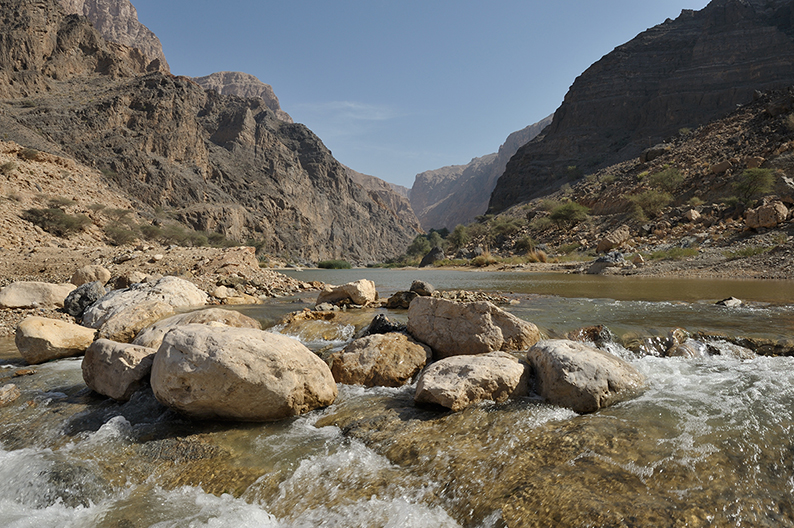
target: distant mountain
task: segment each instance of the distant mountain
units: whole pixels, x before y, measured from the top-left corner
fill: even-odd
[[[137,49],[106,41],[85,17],[67,15],[57,0],[5,0],[0,6],[0,96],[3,100],[0,125],[7,141],[73,158],[102,172],[105,184],[125,195],[143,215],[152,218],[157,210],[196,229],[221,233],[235,241],[258,240],[266,252],[298,260],[342,258],[358,263],[381,261],[403,252],[417,231],[351,179],[316,135],[303,125],[280,121],[261,98],[242,98],[204,90],[188,78],[148,70],[152,63]]]
[[[492,194],[489,210],[495,212],[556,190],[565,182],[575,180],[602,167],[638,156],[645,149],[677,133],[682,128],[694,128],[727,114],[739,105],[750,102],[756,90],[765,91],[794,84],[794,0],[715,0],[700,11],[684,10],[676,20],[668,20],[644,32],[600,59],[575,80],[544,135],[523,146],[510,161]]]
[[[484,214],[488,207],[488,200],[497,180],[503,172],[508,161],[519,148],[540,134],[551,121],[550,116],[541,121],[509,135],[497,153],[475,158],[466,165],[450,166],[418,174],[410,193],[411,204],[424,229],[443,228],[453,229],[457,224],[466,224],[472,222],[476,216]]]
[[[345,167],[347,173],[353,182],[359,185],[369,194],[372,199],[386,208],[403,222],[410,226],[418,232],[422,230],[419,222],[411,207],[410,203],[407,197],[399,192],[399,187],[384,181],[376,177],[360,173],[348,167]],[[401,189],[409,190],[403,187]]]
[[[127,0],[59,0],[67,13],[81,15],[87,17],[106,40],[139,49],[150,61],[155,60],[159,61],[159,67],[155,66],[150,69],[156,70],[169,71],[169,67],[162,49],[161,43],[157,36],[143,24],[139,22],[136,8]]]
[[[293,123],[291,116],[281,109],[279,101],[271,86],[261,81],[256,77],[250,74],[239,72],[217,72],[206,76],[193,78],[204,90],[213,90],[222,95],[234,95],[239,97],[248,98],[258,97],[264,100],[267,107],[273,111],[280,120],[289,123]]]

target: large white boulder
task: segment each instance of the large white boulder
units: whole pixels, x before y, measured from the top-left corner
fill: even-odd
[[[271,421],[301,414],[333,403],[337,395],[337,388],[329,367],[317,356],[296,340],[280,335],[249,328],[215,327],[194,324],[174,328],[166,334],[154,360],[151,376],[151,384],[156,397],[161,403],[193,418],[250,421]]]
[[[353,341],[344,350],[332,354],[329,358],[334,379],[339,383],[364,385],[369,387],[378,386],[398,387],[410,382],[412,378],[418,374],[432,356],[430,348],[416,342],[405,334],[392,332],[384,334],[373,334]]]
[[[187,313],[175,315],[161,320],[152,325],[141,330],[132,342],[134,344],[156,349],[160,346],[166,333],[176,327],[191,324],[202,324],[217,323],[232,327],[261,329],[260,323],[256,320],[235,311],[217,308],[211,308]]]
[[[34,316],[25,319],[16,327],[15,343],[22,357],[30,364],[37,364],[56,359],[82,355],[93,341],[97,331],[60,320]]]
[[[528,351],[527,357],[535,372],[536,392],[553,404],[571,409],[579,413],[590,413],[631,397],[643,387],[646,379],[637,369],[625,361],[615,356],[579,342],[564,340],[546,340],[538,343]]]
[[[50,309],[63,307],[65,298],[77,287],[72,284],[56,284],[32,281],[13,282],[0,290],[0,308],[14,309],[19,308],[26,309],[41,308]]]
[[[457,411],[461,410],[478,401],[487,400],[502,402],[510,398],[523,396],[528,393],[527,368],[514,357],[504,352],[494,352],[476,356],[461,356],[449,357],[432,364],[421,374],[417,384],[415,399],[416,403],[433,403]]]
[[[365,279],[361,279],[341,286],[335,286],[327,285],[319,294],[315,304],[318,305],[325,303],[330,303],[334,304],[348,299],[354,304],[363,306],[378,300],[378,293],[373,281]]]
[[[498,351],[514,351],[527,349],[540,340],[540,332],[534,324],[522,320],[486,301],[463,303],[428,297],[416,297],[409,306],[407,330],[417,340],[430,346],[437,359],[458,355],[475,355]]]
[[[152,301],[158,301],[176,308],[199,306],[206,304],[208,298],[207,294],[188,281],[172,276],[166,276],[152,283],[136,283],[125,289],[111,291],[84,312],[83,317],[83,324],[92,328],[99,328],[109,319],[134,305]]]
[[[100,394],[121,401],[128,401],[134,392],[143,386],[148,382],[154,357],[158,350],[130,344],[125,344],[105,339],[98,339],[86,350],[82,365],[83,379],[88,387]]]
[[[124,343],[130,343],[141,330],[174,313],[172,305],[156,300],[146,300],[139,303],[133,304],[107,318],[98,330],[98,337]]]

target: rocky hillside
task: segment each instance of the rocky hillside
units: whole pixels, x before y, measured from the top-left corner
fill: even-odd
[[[685,128],[693,129],[729,113],[739,104],[748,103],[756,90],[764,91],[794,84],[794,71],[790,66],[794,60],[794,0],[714,0],[701,11],[684,10],[676,20],[669,20],[644,32],[600,59],[575,80],[545,134],[521,148],[509,162],[491,197],[490,212],[497,212],[517,203],[552,192],[566,182],[574,181],[605,166],[636,157],[644,150]]]
[[[162,49],[160,41],[156,35],[138,20],[137,9],[127,0],[59,0],[67,13],[81,15],[87,17],[106,40],[139,49],[149,60],[159,60],[159,68],[163,71],[169,71],[169,67]]]
[[[411,226],[418,232],[422,231],[419,221],[413,211],[408,198],[399,192],[399,187],[395,188],[395,186],[376,177],[360,173],[348,167],[345,167],[347,174],[351,180],[362,187],[370,196],[375,201],[390,211],[394,216],[399,218],[406,224]]]
[[[345,169],[306,126],[280,121],[260,98],[248,99],[208,92],[189,79],[147,69],[153,65],[137,50],[107,42],[85,18],[66,14],[56,0],[12,0],[0,6],[0,108],[0,123],[7,138],[24,146],[72,158],[102,172],[104,183],[128,196],[137,209],[153,218],[158,211],[197,229],[219,233],[238,241],[253,240],[270,253],[296,259],[346,258],[358,262],[381,260],[403,251],[417,232],[348,178]]]
[[[240,72],[217,72],[207,76],[191,78],[206,90],[213,90],[222,95],[232,95],[244,98],[253,98],[258,97],[264,100],[266,106],[281,120],[288,123],[293,123],[291,116],[281,109],[279,101],[271,86],[261,81],[255,76]]]
[[[466,165],[450,166],[418,174],[411,190],[411,204],[425,230],[447,228],[451,230],[458,224],[466,224],[472,222],[476,216],[484,214],[488,207],[488,200],[498,178],[503,172],[508,161],[520,147],[536,137],[552,121],[550,116],[541,121],[509,135],[497,153],[475,158]]]

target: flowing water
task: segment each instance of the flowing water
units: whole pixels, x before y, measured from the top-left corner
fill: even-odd
[[[481,289],[513,293],[520,303],[507,309],[554,336],[588,325],[604,324],[617,336],[607,349],[629,360],[649,378],[648,389],[639,397],[591,415],[578,415],[531,397],[503,404],[481,403],[456,414],[413,406],[413,385],[397,389],[343,386],[334,405],[291,420],[267,424],[195,423],[160,406],[148,391],[138,392],[129,403],[119,404],[90,393],[82,381],[80,359],[62,360],[34,367],[35,375],[13,376],[25,367],[8,339],[0,343],[0,386],[14,382],[23,396],[0,410],[0,526],[140,527],[225,526],[305,527],[390,526],[794,526],[794,357],[748,357],[727,340],[709,339],[711,353],[692,359],[658,357],[657,345],[671,329],[778,340],[794,337],[794,285],[786,283],[712,281],[704,291],[695,281],[593,281],[562,276],[444,272],[400,272],[380,270],[355,270],[345,273],[327,272],[318,279],[333,283],[372,277],[382,293],[407,288],[414,277],[426,280],[443,289]],[[380,309],[346,313],[320,328],[282,328],[319,352],[342,347]],[[270,326],[279,315],[306,306],[300,300],[283,299],[267,305],[240,308]],[[750,303],[735,309],[714,306],[712,301],[733,295]],[[405,311],[386,312],[390,318],[405,321]],[[313,281],[309,271],[293,274]]]

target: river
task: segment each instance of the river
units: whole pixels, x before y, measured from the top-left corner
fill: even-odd
[[[633,351],[616,343],[609,350],[631,361],[649,380],[648,389],[637,398],[591,415],[578,415],[532,397],[503,404],[482,403],[455,414],[414,407],[412,386],[395,389],[342,386],[336,404],[301,417],[272,424],[195,423],[162,407],[145,390],[123,405],[99,397],[85,388],[78,358],[36,366],[34,376],[11,377],[23,365],[8,339],[0,344],[0,385],[16,383],[23,397],[0,410],[0,526],[126,527],[239,526],[293,527],[514,526],[794,526],[794,359],[782,357],[743,358],[729,342],[717,339],[708,343],[722,354],[692,359],[658,357],[652,344],[672,328],[778,340],[794,337],[794,284],[789,282],[662,280],[517,273],[478,273],[413,270],[289,271],[297,278],[338,283],[370,277],[383,295],[408,287],[416,277],[443,289],[480,289],[512,294],[520,303],[506,309],[534,323],[552,337],[586,325],[605,324],[621,343],[646,343]],[[314,350],[341,347],[380,309],[354,313],[333,332],[299,336]],[[267,305],[239,308],[270,326],[282,313],[308,306],[301,299],[279,299]],[[738,309],[715,306],[714,301],[733,295],[748,302]],[[405,311],[385,311],[391,319],[405,320]]]

